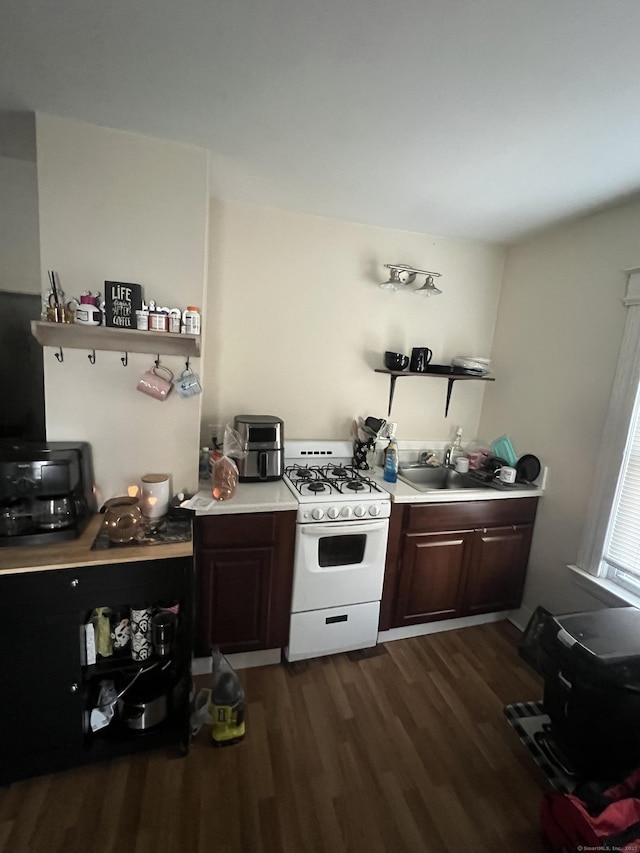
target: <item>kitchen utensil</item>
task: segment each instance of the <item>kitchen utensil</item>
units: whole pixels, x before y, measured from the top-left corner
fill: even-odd
[[[183,398],[190,397],[202,393],[201,383],[198,375],[193,372],[189,369],[185,369],[178,379],[174,380],[174,386],[178,395]]]
[[[541,469],[541,464],[539,460],[536,456],[529,454],[525,454],[516,463],[516,469],[519,480],[522,480],[530,483],[536,480],[540,473]]]
[[[239,443],[237,461],[238,472],[240,481],[271,481],[281,479],[284,469],[284,423],[280,418],[269,415],[237,415],[234,419],[234,426]],[[230,455],[226,447],[225,441],[225,454]]]
[[[384,419],[375,418],[371,417],[367,417],[365,421],[365,426],[370,429],[372,433],[375,438],[379,437],[386,423]]]
[[[454,376],[481,376],[478,371],[452,365],[430,364],[429,362],[421,372],[428,374],[442,374]]]
[[[109,615],[110,632],[113,654],[117,656],[130,656],[131,644],[130,614],[128,607],[124,608],[111,609]]]
[[[390,351],[385,351],[384,358],[385,367],[389,370],[399,370],[397,371],[405,370],[409,364],[409,357],[403,354]]]
[[[143,604],[141,605],[132,605],[130,622],[131,628],[131,656],[134,661],[143,661],[148,659],[152,653],[151,624],[153,613],[152,607]]]
[[[157,655],[161,657],[165,657],[170,656],[174,640],[177,620],[176,614],[170,611],[162,611],[152,616],[152,641],[154,649]]]
[[[31,519],[31,512],[29,502],[23,499],[11,499],[0,507],[0,536],[13,536],[21,534],[30,527]]]
[[[164,401],[173,387],[172,383],[174,378],[173,373],[167,368],[159,365],[155,365],[142,375],[137,385],[137,390],[152,397],[160,401]]]
[[[518,458],[516,454],[510,439],[505,435],[497,439],[492,443],[491,448],[495,456],[504,459],[510,467],[515,467]]]
[[[453,366],[461,367],[479,374],[480,375],[487,375],[490,371],[490,360],[473,357],[463,356],[457,356],[453,358],[451,362]]]
[[[76,512],[75,503],[72,497],[68,495],[63,495],[52,497],[38,497],[34,499],[32,506],[32,517],[34,526],[43,530],[54,530],[72,527],[76,521]]]
[[[412,351],[410,363],[410,372],[425,372],[428,364],[431,360],[433,354],[431,349],[427,347],[414,347]]]
[[[502,466],[495,471],[494,474],[500,482],[511,485],[516,483],[517,472],[515,467],[507,466]]]
[[[121,722],[128,728],[137,731],[146,731],[162,723],[167,718],[168,706],[167,695],[164,693],[158,696],[146,698],[138,691],[137,695],[134,693],[118,700],[118,708]]]

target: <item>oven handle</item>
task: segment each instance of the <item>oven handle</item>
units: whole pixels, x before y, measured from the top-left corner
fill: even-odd
[[[353,522],[329,523],[304,523],[298,525],[299,531],[302,535],[313,536],[317,538],[333,533],[339,533],[352,535],[356,535],[360,533],[371,533],[388,528],[388,519],[381,519],[357,523]]]

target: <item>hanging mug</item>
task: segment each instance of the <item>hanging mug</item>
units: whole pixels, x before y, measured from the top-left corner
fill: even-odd
[[[201,393],[202,389],[199,377],[187,367],[181,374],[179,378],[174,381],[174,386],[178,395],[182,398],[190,397]]]
[[[172,372],[167,368],[158,365],[151,368],[144,373],[137,384],[137,390],[150,396],[160,401],[164,401],[171,390],[174,376]]]

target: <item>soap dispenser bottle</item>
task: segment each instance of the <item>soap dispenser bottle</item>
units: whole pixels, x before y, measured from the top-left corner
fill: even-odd
[[[385,452],[385,460],[383,478],[386,482],[393,483],[397,483],[397,477],[399,464],[398,455],[398,448],[395,433],[397,426],[395,423],[388,423],[387,428],[389,439],[389,444]]]
[[[444,461],[446,465],[453,467],[455,466],[456,458],[465,454],[462,447],[462,427],[458,426],[456,429],[454,441],[447,449]]]

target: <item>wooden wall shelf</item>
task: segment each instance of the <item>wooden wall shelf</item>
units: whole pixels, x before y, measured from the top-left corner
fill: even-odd
[[[450,400],[454,382],[459,381],[495,381],[494,377],[472,375],[468,374],[458,374],[398,371],[394,371],[383,368],[376,368],[375,372],[389,375],[390,379],[390,386],[388,412],[389,417],[391,414],[396,380],[400,377],[413,377],[437,379],[446,379],[448,383],[445,410],[445,417],[447,417],[449,408]]]
[[[201,336],[173,333],[136,330],[99,326],[92,326],[76,323],[66,324],[35,320],[31,322],[32,334],[42,346],[91,350],[179,355],[189,357],[199,357]]]

